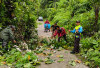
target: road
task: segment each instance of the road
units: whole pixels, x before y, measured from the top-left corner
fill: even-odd
[[[70,51],[68,50],[63,50],[61,51],[53,50],[57,53],[53,53],[53,56],[49,57],[52,58],[54,61],[55,59],[55,62],[51,64],[45,64],[43,61],[41,65],[36,68],[89,68],[86,66],[82,63],[78,64],[80,63],[76,63],[76,66],[73,66],[69,64],[70,61],[79,60],[76,56],[77,55],[70,54]],[[37,29],[38,31],[38,36],[44,38],[46,38],[51,37],[52,33],[51,32],[45,33],[44,30],[44,22],[43,21],[41,22],[37,21],[39,24]],[[56,62],[61,58],[57,57],[57,55],[64,55],[63,59],[65,60],[59,63],[60,62]],[[45,56],[39,55],[38,57],[44,60],[47,56]],[[47,51],[43,51],[46,53],[50,53],[50,50],[45,50]],[[65,53],[66,52],[68,53]]]

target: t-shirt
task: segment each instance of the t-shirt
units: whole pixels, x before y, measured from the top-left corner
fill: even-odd
[[[49,24],[51,23],[47,20],[46,22],[45,20],[45,24]]]
[[[66,34],[66,30],[62,27],[61,26],[60,30],[56,30],[54,34],[54,36],[58,35],[58,37],[61,37]]]

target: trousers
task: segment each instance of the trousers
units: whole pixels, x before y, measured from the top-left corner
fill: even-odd
[[[65,33],[63,36],[63,37],[66,42],[67,42],[66,35]],[[58,42],[60,42],[61,37],[58,37]]]
[[[2,40],[2,49],[6,51],[8,50],[8,42],[4,40]]]
[[[74,46],[74,47],[73,51],[79,53],[80,49],[79,45],[80,39],[80,37],[76,38],[78,37],[75,37]]]

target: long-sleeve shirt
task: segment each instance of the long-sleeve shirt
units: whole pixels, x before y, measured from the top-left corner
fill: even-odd
[[[60,37],[61,37],[66,34],[66,32],[64,28],[62,28],[64,27],[60,28],[60,30],[55,30],[55,32],[53,36],[59,35],[57,36]]]
[[[49,24],[51,23],[47,20],[46,19],[45,24]]]
[[[74,28],[75,29],[69,32],[76,33],[76,30],[78,30],[78,33],[82,33],[83,31],[83,29],[81,25],[77,26]]]

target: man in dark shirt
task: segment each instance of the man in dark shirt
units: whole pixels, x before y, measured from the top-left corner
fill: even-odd
[[[55,23],[55,24],[51,26],[52,34],[52,36],[57,28],[56,25],[57,27],[57,23]]]

